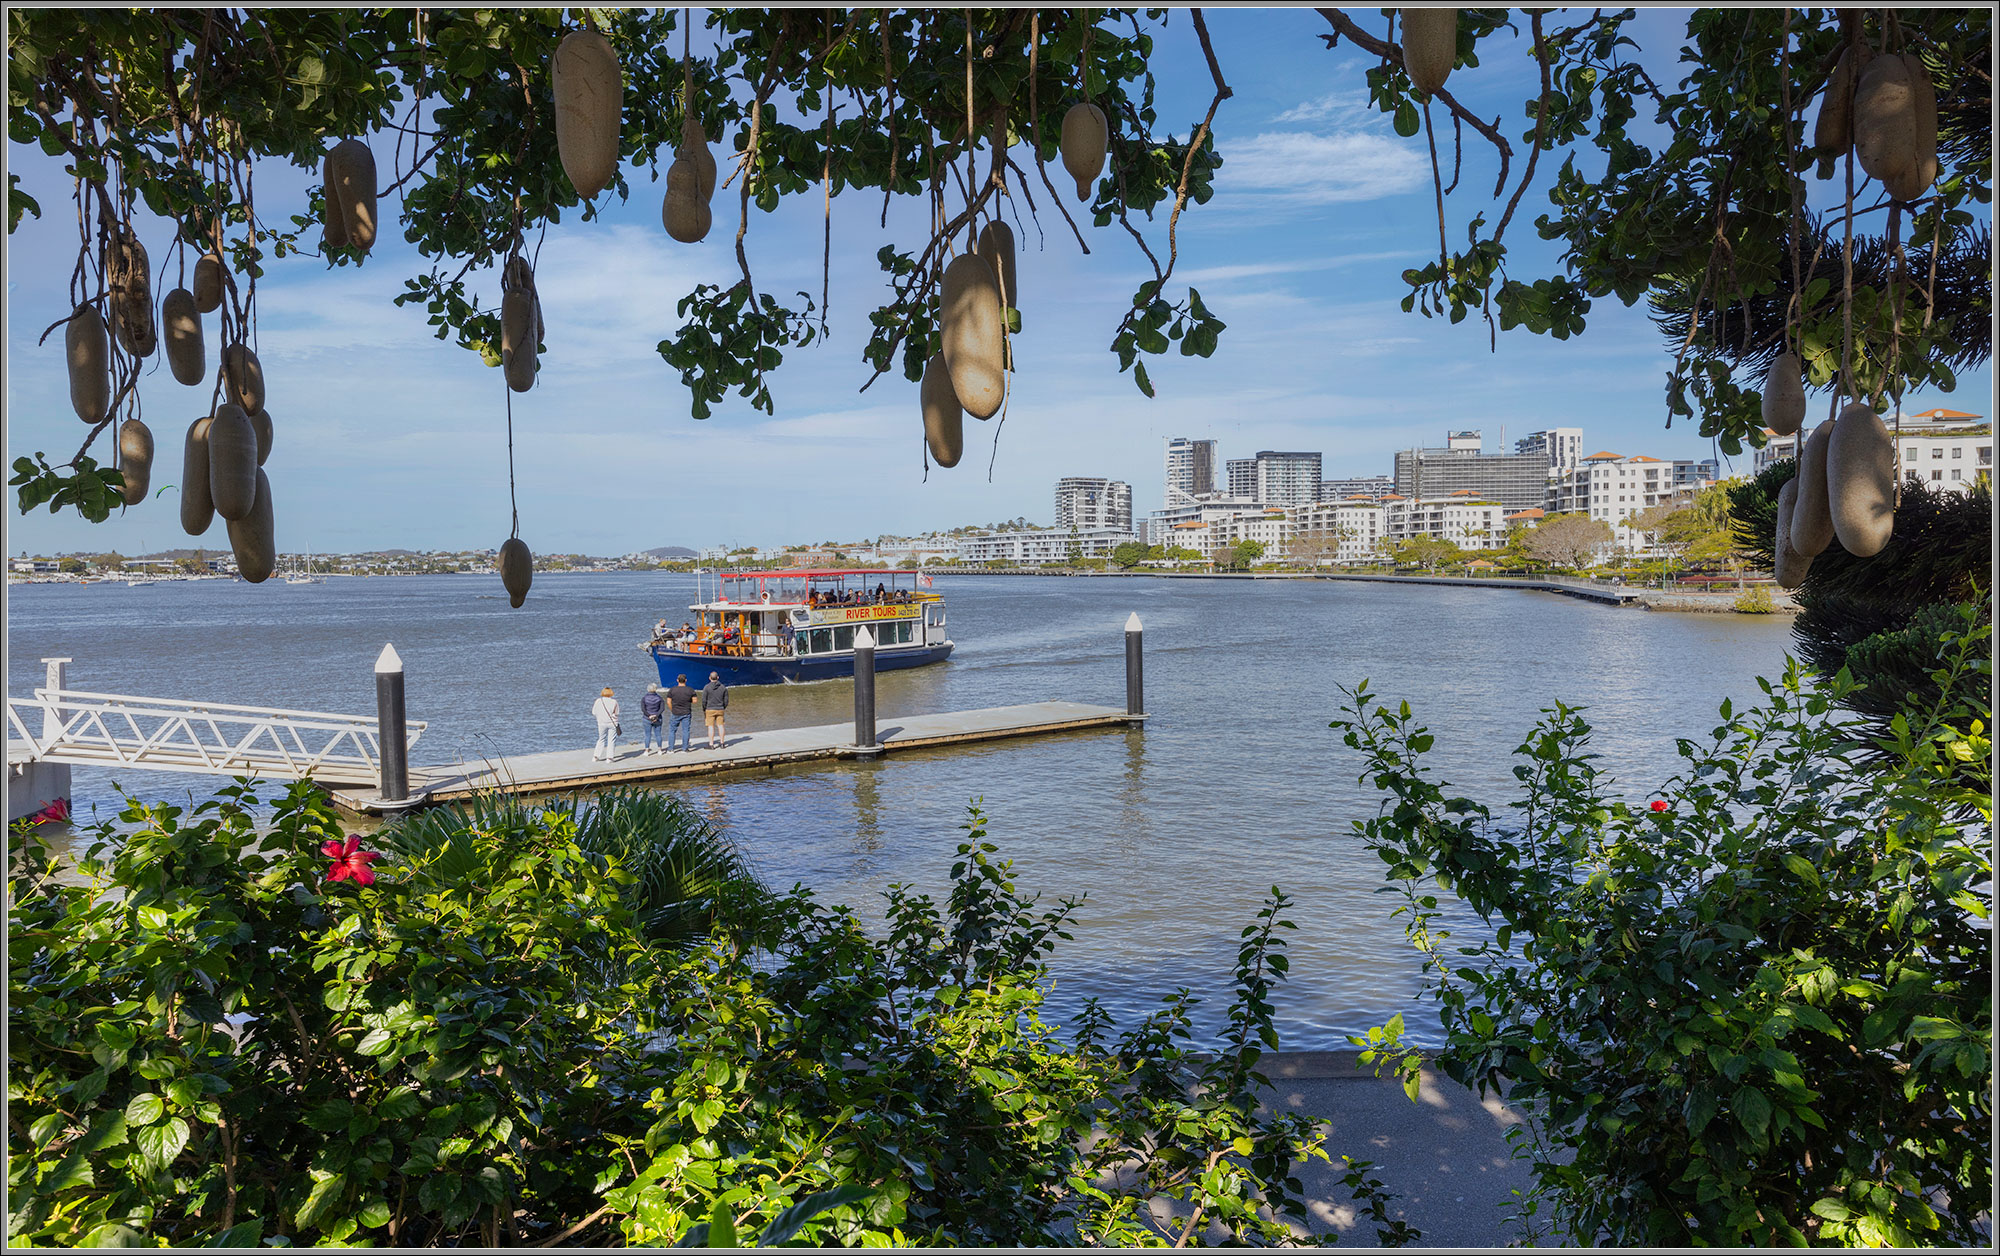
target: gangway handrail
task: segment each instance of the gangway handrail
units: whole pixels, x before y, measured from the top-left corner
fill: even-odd
[[[62,705],[74,705],[67,699],[91,699],[113,704],[140,704],[148,707],[181,708],[199,714],[241,713],[248,716],[329,721],[341,726],[375,723],[376,717],[316,711],[261,707],[192,700],[160,699],[70,689],[54,690],[38,687],[33,692],[38,702],[48,695],[65,700]],[[426,721],[407,721],[407,728],[420,732],[427,727]]]

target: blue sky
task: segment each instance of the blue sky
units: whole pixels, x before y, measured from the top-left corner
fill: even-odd
[[[1023,231],[1019,267],[1024,324],[1004,430],[969,419],[964,460],[924,478],[917,387],[893,374],[861,393],[868,314],[884,290],[875,250],[921,239],[923,211],[912,199],[879,228],[880,197],[850,192],[833,203],[832,339],[792,354],[773,380],[775,417],[733,397],[705,422],[691,419],[685,390],[654,349],[679,323],[673,307],[697,283],[734,281],[735,190],[717,191],[716,227],[701,245],[676,245],[660,227],[661,186],[636,173],[633,198],[594,221],[550,229],[537,275],[549,332],[538,385],[513,401],[522,535],[536,551],[623,552],[660,545],[775,544],[905,534],[1020,516],[1047,523],[1058,477],[1097,474],[1131,481],[1139,512],[1160,506],[1164,438],[1215,437],[1225,458],[1271,449],[1322,450],[1328,477],[1388,473],[1395,449],[1440,442],[1446,429],[1482,428],[1490,451],[1542,426],[1582,426],[1589,448],[1670,458],[1712,455],[1690,423],[1666,430],[1662,386],[1670,357],[1641,308],[1598,301],[1585,336],[1568,342],[1508,332],[1491,353],[1483,321],[1451,325],[1400,311],[1401,271],[1435,254],[1436,226],[1424,138],[1401,139],[1365,104],[1365,54],[1320,43],[1327,24],[1310,9],[1209,11],[1216,50],[1235,94],[1216,116],[1224,165],[1213,201],[1182,216],[1178,273],[1229,326],[1213,359],[1152,359],[1156,399],[1143,398],[1106,348],[1129,294],[1151,271],[1120,228],[1085,229],[1093,253],[1083,257],[1038,186],[1043,232]],[[494,547],[508,534],[504,390],[497,370],[432,335],[421,310],[391,304],[419,260],[392,223],[389,200],[382,239],[364,267],[330,270],[312,257],[277,262],[259,286],[260,344],[277,436],[269,465],[281,550]],[[8,160],[45,211],[8,239],[7,460],[38,450],[67,459],[83,432],[68,404],[59,335],[37,347],[40,330],[62,314],[76,236],[60,162],[11,143]],[[102,525],[9,507],[10,552],[116,548],[129,553],[187,544],[171,491]],[[746,243],[761,290],[820,293],[821,200],[814,194],[752,219]],[[1175,12],[1155,45],[1162,128],[1184,136],[1208,104],[1209,77],[1184,13]],[[1535,84],[1534,65],[1518,42],[1453,75],[1452,85],[1483,117],[1503,113],[1511,130]],[[207,402],[208,388],[181,388],[161,364],[141,383],[143,413],[160,447],[153,485],[178,483],[182,432]],[[1517,275],[1542,273],[1551,253],[1532,231],[1557,162],[1546,158],[1507,235]],[[1496,219],[1489,149],[1467,143],[1464,179],[1445,211],[1455,241],[1474,212]],[[259,208],[269,217],[302,211],[309,174],[270,165],[259,169]],[[1674,74],[1679,13],[1650,11],[1640,23],[1655,77]],[[1958,392],[1907,398],[1910,411],[1943,404],[1987,414],[1992,374],[1985,366],[1960,378]],[[157,262],[171,234],[162,223],[139,224]]]

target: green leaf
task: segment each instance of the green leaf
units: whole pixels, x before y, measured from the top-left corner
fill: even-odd
[[[364,1228],[379,1228],[387,1225],[391,1217],[391,1210],[386,1200],[379,1199],[368,1202],[358,1214],[359,1224]]]
[[[135,1144],[151,1171],[157,1173],[167,1168],[185,1147],[190,1133],[187,1122],[175,1116],[162,1123],[151,1125],[139,1130],[134,1137]]]
[[[1414,137],[1421,129],[1421,119],[1418,111],[1414,104],[1407,99],[1399,102],[1393,116],[1393,128],[1398,135],[1404,138]]]
[[[262,1234],[262,1219],[253,1219],[234,1225],[208,1240],[203,1246],[214,1248],[254,1248],[260,1245]]]
[[[1739,1088],[1733,1097],[1732,1106],[1739,1122],[1760,1146],[1766,1141],[1772,1110],[1771,1102],[1761,1091],[1747,1085]]]
[[[778,1246],[790,1240],[804,1224],[826,1211],[867,1201],[876,1193],[871,1188],[849,1183],[807,1196],[778,1214],[759,1236],[758,1247]]]
[[[738,1246],[732,1211],[728,1203],[718,1198],[712,1211],[708,1227],[707,1246],[721,1248],[732,1248]]]
[[[128,1103],[125,1109],[125,1118],[128,1126],[139,1127],[151,1125],[160,1119],[164,1114],[165,1106],[162,1097],[152,1092],[141,1092],[133,1097]]]

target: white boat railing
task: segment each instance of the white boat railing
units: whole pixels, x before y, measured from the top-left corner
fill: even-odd
[[[205,774],[372,784],[380,777],[379,723],[374,717],[130,696],[38,687],[31,698],[7,698],[9,738],[38,761]],[[424,721],[407,722],[407,744],[413,746],[427,726]]]

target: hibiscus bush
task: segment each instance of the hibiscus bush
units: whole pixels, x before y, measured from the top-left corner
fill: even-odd
[[[944,902],[894,887],[886,933],[800,889],[778,899],[739,894],[740,927],[663,933],[611,840],[579,841],[579,826],[609,822],[575,807],[487,806],[422,839],[373,841],[345,833],[319,794],[299,786],[265,809],[247,782],[189,808],[136,802],[96,832],[76,876],[57,880],[30,834],[11,832],[9,1236],[17,1244],[591,1244],[757,1241],[857,1244],[1310,1242],[1297,1167],[1328,1154],[1311,1119],[1260,1109],[1259,1055],[1276,1044],[1271,993],[1284,974],[1282,894],[1244,931],[1224,1049],[1197,1054],[1185,994],[1119,1036],[1095,1008],[1067,1035],[1041,1020],[1047,961],[1078,904],[1042,908],[1019,891],[974,814]],[[1385,1240],[1412,1237],[1387,1217],[1387,1194],[1358,1161],[1346,1177]]]
[[[1524,1202],[1529,1223],[1577,1246],[1990,1245],[1992,1114],[1992,778],[1990,617],[1968,604],[1933,645],[1925,681],[1878,739],[1842,709],[1856,684],[1845,670],[1822,683],[1795,665],[1749,710],[1725,703],[1711,733],[1679,740],[1680,765],[1643,808],[1622,801],[1590,750],[1591,728],[1577,708],[1555,706],[1517,749],[1519,795],[1503,811],[1449,792],[1422,764],[1434,740],[1406,703],[1388,708],[1361,685],[1337,726],[1365,757],[1364,777],[1385,794],[1383,813],[1356,826],[1380,857],[1424,966],[1446,1047],[1435,1066],[1462,1083],[1507,1092],[1531,1116],[1519,1150],[1531,1159],[1539,1188]],[[1367,1044],[1414,1072],[1397,1023]],[[1463,928],[1467,907],[1484,927]]]

